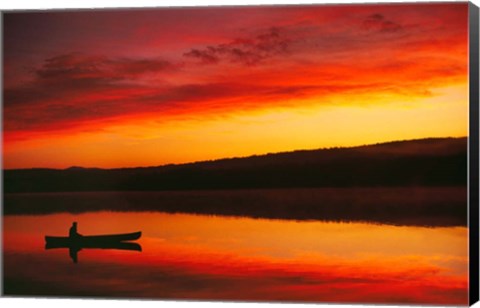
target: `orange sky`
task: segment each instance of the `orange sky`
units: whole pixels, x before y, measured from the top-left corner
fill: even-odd
[[[466,136],[468,127],[467,32],[467,3],[438,3],[431,4],[359,5],[173,9],[31,13],[5,13],[4,18],[4,168],[54,167],[63,168],[71,166],[102,167],[149,166],[209,159],[334,146],[347,146],[393,140],[449,136]]]

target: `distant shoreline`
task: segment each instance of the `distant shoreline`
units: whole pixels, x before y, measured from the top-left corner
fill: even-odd
[[[467,186],[467,137],[464,138],[432,138],[391,142],[359,147],[296,151],[243,158],[234,158],[185,164],[153,167],[110,169],[85,168],[53,169],[26,169],[4,170],[4,193],[35,192],[115,191],[144,191],[242,189],[340,187],[394,187],[417,186],[435,187],[442,186]]]
[[[430,227],[439,227],[466,226],[467,218],[467,187],[376,187],[374,188],[321,188],[275,189],[213,190],[198,191],[119,192],[27,193],[5,194],[4,199],[4,215],[45,215],[59,213],[70,213],[77,214],[102,211],[188,213],[193,214],[306,221],[310,220],[359,222]]]

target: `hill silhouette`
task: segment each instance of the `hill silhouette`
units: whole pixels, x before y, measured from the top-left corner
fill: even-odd
[[[336,148],[313,150],[305,150],[239,158],[234,158],[175,165],[152,167],[107,169],[73,167],[66,169],[28,169],[4,170],[4,193],[37,192],[127,191],[148,191],[181,190],[281,188],[336,187],[382,187],[405,186],[465,186],[467,182],[467,138],[429,138],[414,140],[392,142],[348,148]]]

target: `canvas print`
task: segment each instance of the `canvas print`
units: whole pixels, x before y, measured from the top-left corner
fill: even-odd
[[[12,296],[291,302],[468,305],[467,151],[469,106],[468,55],[468,2],[443,3],[210,7],[3,12],[3,274],[3,295]]]

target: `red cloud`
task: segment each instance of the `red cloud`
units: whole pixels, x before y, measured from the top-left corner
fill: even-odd
[[[115,118],[130,118],[142,114],[158,115],[165,119],[172,115],[195,116],[288,106],[296,107],[299,99],[308,98],[319,103],[326,103],[329,96],[344,96],[347,104],[349,94],[390,93],[404,95],[431,95],[433,88],[467,80],[467,5],[448,4],[415,6],[358,6],[277,8],[270,12],[265,9],[221,12],[241,15],[263,12],[256,23],[249,22],[246,29],[242,28],[242,18],[237,26],[244,35],[230,35],[230,39],[219,40],[221,29],[211,27],[213,42],[192,45],[187,48],[158,50],[158,56],[120,55],[115,49],[103,56],[90,52],[59,53],[55,56],[44,57],[26,76],[19,73],[22,62],[9,61],[4,94],[5,132],[28,136],[29,131],[59,131],[88,124],[106,122]],[[23,23],[15,23],[17,19],[24,15],[8,16],[6,26],[7,56],[14,60],[12,46],[13,34],[24,33]],[[117,26],[121,26],[114,13],[107,14]],[[86,46],[90,46],[82,34],[78,40]],[[117,41],[129,47],[133,38],[128,41]],[[187,59],[195,59],[206,65],[200,65]],[[191,16],[205,12],[188,11]]]

